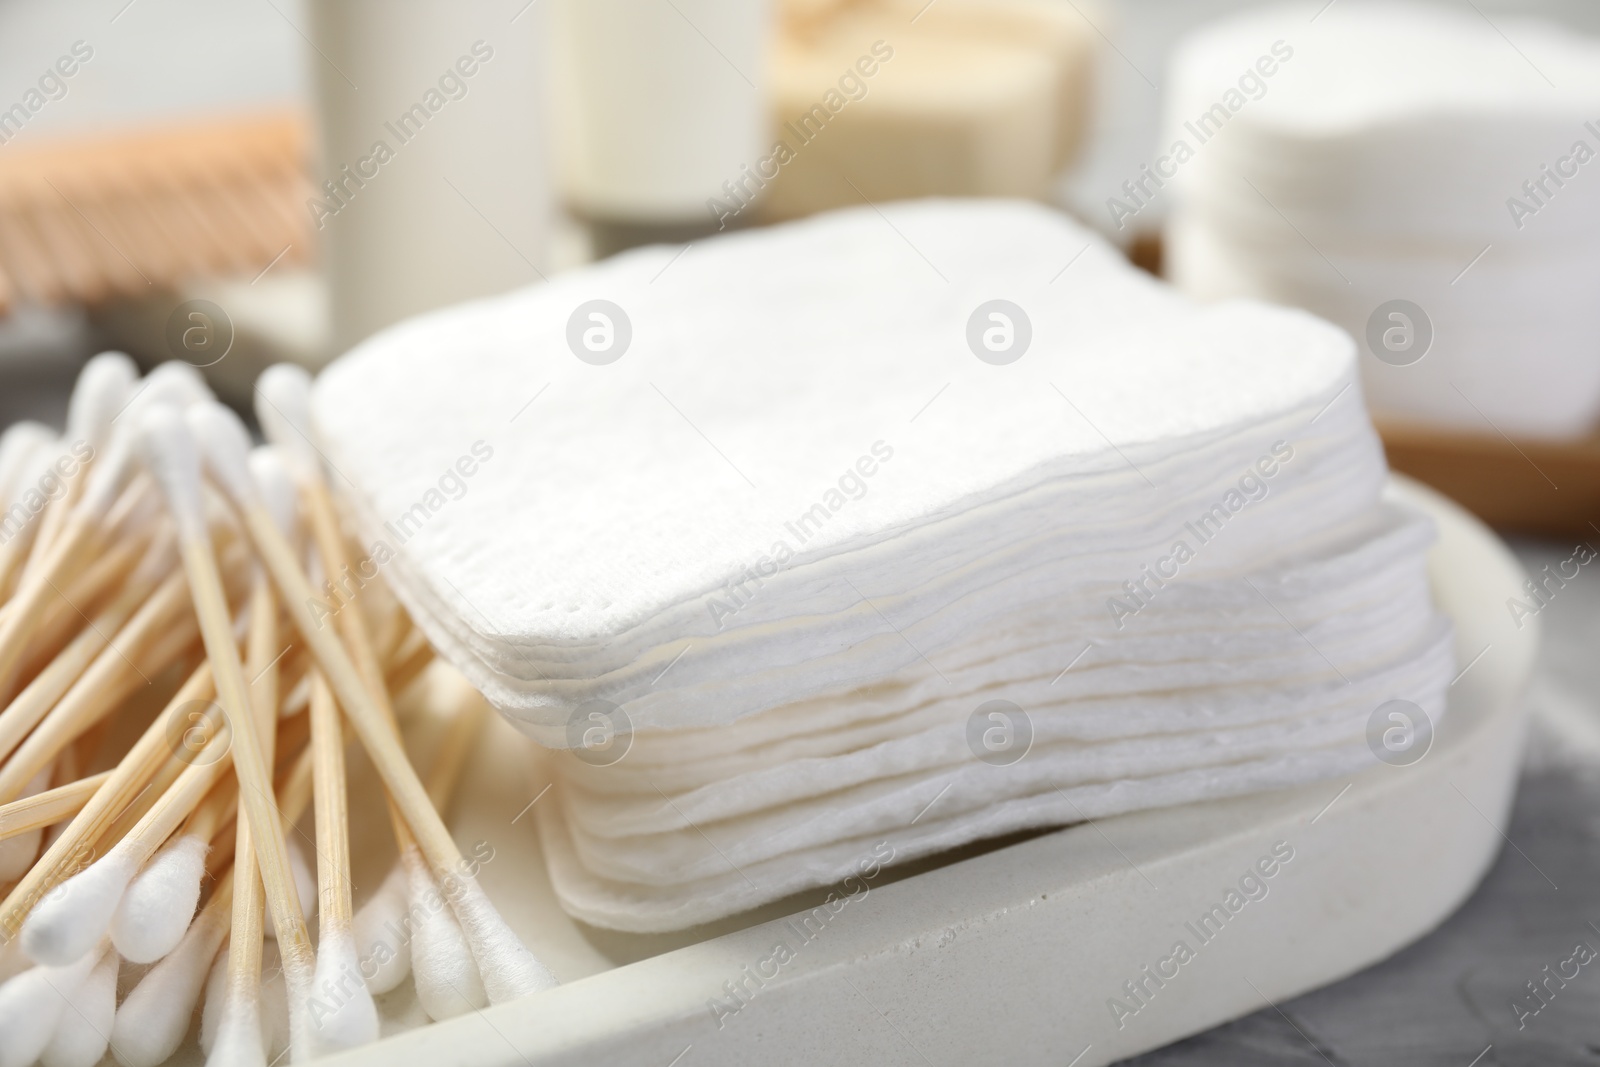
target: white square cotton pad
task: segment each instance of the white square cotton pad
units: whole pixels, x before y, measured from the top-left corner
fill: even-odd
[[[642,249],[521,292],[421,317],[373,337],[321,375],[313,399],[318,428],[372,560],[435,644],[521,728],[550,747],[559,792],[541,817],[558,893],[572,913],[603,926],[662,930],[727,914],[847,874],[865,837],[896,830],[900,858],[1019,828],[1308,780],[1372,758],[1363,738],[1369,713],[1394,696],[1441,714],[1450,665],[1447,629],[1431,605],[1422,564],[1428,524],[1380,498],[1386,467],[1353,381],[1353,343],[1343,332],[1302,313],[1244,302],[1205,307],[1178,296],[1056,211],[1018,202],[928,201],[846,211],[679,248]],[[988,750],[992,708],[1014,709],[1028,742],[1009,764]]]

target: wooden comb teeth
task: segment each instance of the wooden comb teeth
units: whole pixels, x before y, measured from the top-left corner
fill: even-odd
[[[306,263],[314,252],[310,219],[303,206],[311,191],[305,171],[308,138],[306,122],[297,112],[272,112],[227,119],[8,147],[0,156],[0,315],[17,302],[94,304],[110,298],[142,295],[200,276],[224,273],[255,275],[280,262]]]

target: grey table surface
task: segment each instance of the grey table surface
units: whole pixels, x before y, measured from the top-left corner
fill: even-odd
[[[1579,943],[1600,954],[1600,906],[1593,891],[1600,877],[1600,654],[1600,577],[1582,572],[1540,612],[1544,643],[1529,699],[1532,724],[1524,774],[1500,856],[1474,895],[1438,929],[1388,960],[1347,979],[1128,1062],[1129,1067],[1253,1067],[1270,1064],[1333,1065],[1337,1067],[1550,1067],[1600,1064],[1600,957],[1583,966],[1568,980],[1547,977],[1568,966]],[[1530,572],[1570,557],[1573,545],[1518,539],[1512,546]],[[1529,983],[1542,983],[1543,1000],[1530,998]]]

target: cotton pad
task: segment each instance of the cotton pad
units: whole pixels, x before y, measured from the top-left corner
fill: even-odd
[[[390,579],[437,644],[462,650],[468,676],[537,735],[560,744],[569,713],[595,694],[621,703],[655,689],[666,641],[692,639],[764,650],[789,639],[768,629],[799,611],[831,617],[832,646],[886,628],[862,596],[876,593],[869,568],[896,562],[903,587],[976,561],[996,542],[1034,535],[1078,479],[1110,514],[1174,506],[1159,486],[1170,483],[1200,506],[1206,483],[1185,469],[1199,447],[1239,457],[1234,479],[1272,447],[1268,434],[1237,435],[1303,405],[1302,422],[1340,391],[1349,367],[1349,339],[1307,316],[1263,308],[1191,306],[1119,261],[1114,252],[1059,215],[1024,203],[929,203],[896,207],[893,224],[951,280],[945,282],[871,209],[713,242],[662,273],[674,251],[646,249],[526,292],[414,320],[359,347],[319,379],[313,405],[331,462],[360,489],[353,497]],[[997,292],[1031,303],[1031,346],[1023,359],[1001,370],[976,358],[966,343],[967,318]],[[564,337],[573,309],[604,290],[634,322],[628,354],[602,370],[575,358]],[[698,714],[731,719],[774,702],[742,707],[665,706],[647,716],[653,726],[682,726]],[[1333,408],[1318,428],[1332,445],[1360,431],[1359,409]],[[1080,517],[1110,550],[1129,553],[1123,522]],[[1353,492],[1375,493],[1382,462],[1374,450],[1355,466]],[[729,577],[776,568],[745,606]],[[1032,511],[1026,524],[996,526],[1011,501]],[[1285,469],[1305,477],[1339,454]],[[685,656],[672,670],[692,679],[699,656]]]
[[[1347,328],[1362,346],[1362,378],[1377,412],[1491,433],[1561,436],[1583,433],[1600,414],[1600,362],[1592,357],[1600,315],[1584,284],[1600,267],[1600,185],[1584,177],[1600,147],[1600,42],[1543,22],[1428,4],[1358,2],[1289,4],[1247,12],[1202,27],[1180,42],[1171,59],[1164,133],[1152,165],[1159,176],[1107,204],[1131,209],[1169,183],[1172,208],[1167,234],[1167,272],[1182,289],[1202,297],[1255,297],[1307,308]]]
[[[369,550],[356,578],[383,577],[435,645],[522,730],[546,746],[554,803],[540,806],[540,834],[562,906],[595,925],[652,932],[703,922],[851,875],[881,842],[898,861],[1015,830],[1302,783],[1372,763],[1364,732],[1374,709],[1397,697],[1441,716],[1452,667],[1448,627],[1433,607],[1423,565],[1432,526],[1383,494],[1386,466],[1357,389],[1351,338],[1304,313],[1247,302],[1197,304],[1136,270],[1080,225],[1037,205],[998,201],[927,201],[845,211],[679,249],[642,249],[522,292],[425,316],[379,334],[326,370],[313,390],[315,435]],[[618,359],[592,359],[593,343],[627,341]]]

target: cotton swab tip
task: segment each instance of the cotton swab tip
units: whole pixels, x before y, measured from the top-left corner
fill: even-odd
[[[69,998],[80,985],[98,960],[98,956],[86,954],[84,959],[68,967],[34,967],[0,985],[0,1052],[0,1067],[30,1067],[43,1053],[49,1044]]]
[[[111,1042],[114,1056],[125,1067],[156,1067],[172,1056],[183,1040],[227,926],[220,922],[208,923],[204,916],[187,931],[178,947],[148,971],[124,999],[113,1025]]]
[[[146,391],[155,390],[160,397],[168,399],[183,407],[214,400],[215,396],[206,383],[203,375],[191,364],[178,360],[170,360],[155,367],[146,380]]]
[[[320,457],[313,442],[315,438],[311,416],[310,398],[312,381],[308,371],[296,364],[280,363],[266,369],[257,381],[255,410],[264,435],[268,441],[284,449],[295,477],[303,481],[320,477]]]
[[[329,1054],[375,1041],[379,1035],[378,1015],[371,994],[362,977],[355,943],[348,929],[331,925],[322,931],[317,948],[317,959],[312,991],[306,1007],[313,1047],[320,1054]]]
[[[239,418],[231,410],[220,404],[203,404],[190,409],[186,416],[188,428],[204,455],[206,468],[223,491],[237,506],[252,505],[260,501],[260,490],[251,472],[250,459],[251,444],[248,433]]]
[[[450,907],[436,886],[418,850],[409,847],[401,856],[408,875],[410,910],[413,923],[410,950],[414,984],[420,1004],[431,1019],[438,1021],[486,1007],[489,1001],[470,947]]]
[[[409,938],[404,935],[408,924],[407,875],[404,866],[396,863],[379,889],[355,914],[352,925],[358,956],[364,966],[363,973],[370,991],[375,994],[386,993],[400,985],[410,972]]]
[[[267,1059],[259,1016],[259,1006],[255,999],[231,994],[226,998],[206,1062],[207,1067],[267,1067]]]
[[[111,924],[111,940],[123,957],[134,963],[151,963],[162,958],[177,947],[194,916],[200,894],[209,844],[198,836],[184,835],[161,850],[132,881],[124,893]]]
[[[67,966],[79,961],[91,952],[106,932],[124,891],[138,870],[135,864],[124,852],[114,850],[64,882],[37,904],[24,922],[21,932],[22,947],[30,958],[46,966]]]
[[[0,490],[7,501],[22,487],[15,484],[19,479],[21,470],[28,466],[36,454],[57,441],[56,435],[44,424],[29,420],[13,423],[0,434]]]
[[[200,455],[197,444],[182,414],[171,405],[157,405],[145,413],[138,424],[138,445],[140,457],[167,497],[176,521],[192,535],[204,534],[204,511],[201,493]]]
[[[224,952],[217,956],[205,978],[201,1026],[199,1040],[202,1051],[209,1057],[215,1048],[229,1012],[233,993],[228,980],[229,967],[228,954]]]
[[[68,439],[82,441],[97,451],[104,446],[112,431],[113,421],[128,402],[138,379],[138,372],[132,360],[121,352],[108,351],[91,358],[80,373],[69,403],[67,422]]]
[[[299,502],[297,489],[288,465],[281,451],[275,446],[268,445],[256,448],[249,454],[249,470],[259,491],[263,505],[285,537],[293,539],[298,524]]]
[[[503,1003],[528,994],[553,988],[560,984],[551,971],[528,950],[505,922],[474,878],[463,876],[454,883],[449,899],[479,967],[485,990],[491,1003]]]
[[[119,966],[117,953],[107,950],[100,954],[99,960],[74,993],[67,994],[67,1007],[62,1013],[54,1034],[40,1059],[44,1067],[95,1067],[105,1057],[116,1011],[116,989]]]

